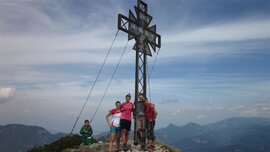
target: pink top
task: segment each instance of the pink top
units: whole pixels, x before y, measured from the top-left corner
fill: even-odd
[[[123,102],[121,106],[122,108],[122,114],[121,119],[125,119],[126,120],[131,121],[132,117],[133,103],[131,102],[124,102],[124,104]]]

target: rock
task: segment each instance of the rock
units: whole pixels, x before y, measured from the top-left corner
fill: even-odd
[[[98,144],[103,144],[103,141],[99,141]]]
[[[108,146],[109,144],[105,142],[99,141],[99,142],[92,145],[91,146],[91,152],[108,152]],[[154,152],[179,152],[181,151],[176,149],[170,148],[167,146],[159,143],[155,145],[156,147]],[[128,145],[130,148],[131,149],[126,152],[149,152],[146,150],[141,150],[141,146],[139,145],[135,145],[134,146],[133,141],[129,141],[128,144]],[[79,148],[77,149],[70,149],[63,151],[66,152],[81,152],[81,149]],[[115,148],[115,142],[114,144],[113,151],[117,150]],[[120,152],[125,152],[121,150]]]

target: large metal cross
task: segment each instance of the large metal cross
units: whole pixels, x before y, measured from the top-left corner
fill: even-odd
[[[137,110],[138,93],[143,93],[146,98],[147,96],[147,56],[152,56],[152,54],[150,48],[150,46],[155,53],[156,51],[156,47],[160,48],[161,46],[161,37],[160,35],[156,33],[156,25],[149,27],[152,18],[153,17],[148,14],[148,8],[146,3],[141,0],[137,0],[137,6],[134,6],[136,13],[136,18],[135,15],[131,12],[133,11],[129,10],[129,17],[127,17],[121,14],[118,14],[118,29],[128,33],[128,40],[135,39],[136,42],[133,48],[136,52],[135,83],[135,110],[136,112]],[[134,131],[134,140],[135,144],[139,142],[137,137],[136,130],[137,119],[138,117],[135,112]]]

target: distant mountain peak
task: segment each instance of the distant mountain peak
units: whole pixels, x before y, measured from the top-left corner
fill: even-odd
[[[187,124],[184,126],[195,127],[200,127],[202,126],[198,124],[193,122],[191,122]]]
[[[47,130],[41,127],[32,125],[18,124],[8,124],[4,126],[1,127],[31,127],[38,128],[43,130]]]
[[[253,117],[232,117],[230,118],[229,118],[219,121],[215,123],[209,124],[206,126],[215,127],[222,127],[222,128],[230,126],[244,126],[242,127],[249,125],[262,125],[262,126],[266,125],[270,125],[270,118]]]
[[[30,126],[22,124],[7,124],[9,125],[1,126],[0,129],[0,140],[1,138],[0,147],[0,151],[6,151],[13,152],[22,151],[26,151],[30,148],[34,146],[37,146],[51,143],[56,140],[64,136],[64,134],[52,134],[44,128],[36,126]],[[14,146],[10,146],[10,143],[16,143],[12,145]]]
[[[203,151],[212,152],[220,152],[243,151],[248,152],[261,151],[257,148],[259,147],[265,151],[270,151],[269,143],[270,143],[270,118],[259,118],[234,117],[223,120],[210,124],[205,125],[201,125],[194,123],[188,123],[185,125],[172,129],[176,125],[169,125],[170,129],[166,128],[156,131],[157,139],[158,139],[181,149],[184,151],[191,152]]]
[[[171,123],[166,127],[169,128],[177,128],[180,127],[176,125]]]

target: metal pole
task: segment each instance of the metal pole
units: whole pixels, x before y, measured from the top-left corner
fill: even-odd
[[[133,114],[134,116],[134,145],[137,145],[138,144],[137,131],[137,117],[138,119],[137,111],[137,107],[138,95],[139,85],[138,87],[139,83],[139,52],[137,48],[136,52],[136,56],[135,71],[135,91],[134,100],[135,110]]]
[[[144,70],[143,75],[143,91],[144,97],[147,97],[147,55],[148,54],[144,53],[143,68],[143,72]]]

